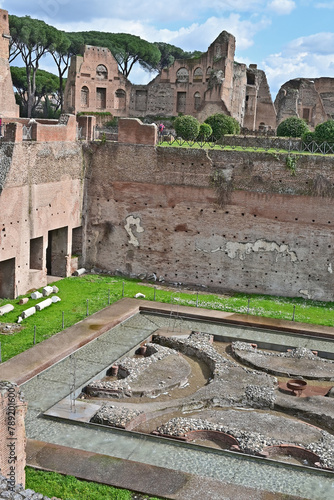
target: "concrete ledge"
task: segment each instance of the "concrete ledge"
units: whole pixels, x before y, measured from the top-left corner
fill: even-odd
[[[145,464],[129,460],[125,460],[94,453],[42,442],[34,440],[27,440],[27,465],[39,469],[56,472],[61,474],[72,475],[80,479],[96,482],[130,490],[152,496],[157,496],[174,500],[202,500],[206,498],[213,500],[229,500],[233,498],[240,500],[296,500],[300,497],[278,494],[219,481],[204,477],[200,477],[180,471]]]
[[[67,329],[60,332],[5,362],[0,365],[0,380],[7,380],[15,383],[19,385],[22,384],[31,378],[88,343],[139,311],[139,306],[138,301],[131,299],[122,299],[116,303],[90,316],[86,319],[78,323]]]
[[[221,311],[177,305],[177,316],[181,319],[185,317],[195,319],[197,318],[206,321],[212,321],[264,329],[276,330],[284,332],[294,333],[300,335],[311,336],[334,339],[334,328],[320,325],[315,325],[271,318],[259,316],[245,315]],[[157,314],[169,314],[175,312],[175,305],[154,302],[152,303],[146,301],[143,306],[142,303],[139,308],[141,312],[151,312]]]

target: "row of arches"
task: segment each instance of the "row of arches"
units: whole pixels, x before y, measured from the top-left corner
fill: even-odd
[[[105,109],[107,106],[107,89],[104,87],[101,88],[97,87],[95,97],[95,104],[97,109]],[[114,94],[114,109],[121,109],[125,108],[126,102],[126,92],[122,89],[117,89]],[[90,105],[90,90],[86,85],[81,88],[80,98],[80,102],[81,108],[88,108]]]
[[[190,75],[191,72],[185,67],[182,67],[177,70],[176,75],[176,81],[180,83],[184,83],[189,81]],[[204,73],[202,67],[198,67],[194,69],[192,77],[193,78],[193,82],[202,82],[204,78]],[[209,66],[206,71],[205,75],[205,79],[208,80],[210,77],[212,73],[213,69]]]

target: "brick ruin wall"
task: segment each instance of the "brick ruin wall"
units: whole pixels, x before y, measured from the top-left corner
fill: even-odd
[[[333,160],[329,157],[298,157],[295,177],[286,166],[287,154],[277,154],[230,151],[210,151],[115,143],[34,143],[3,143],[0,148],[1,165],[0,180],[0,272],[0,289],[2,296],[9,296],[1,281],[15,282],[14,296],[45,285],[47,281],[47,250],[51,233],[58,239],[53,257],[57,262],[57,276],[69,276],[73,271],[71,255],[79,253],[83,244],[80,265],[136,276],[155,274],[167,282],[206,286],[216,290],[308,297],[323,300],[332,300],[333,276],[333,187],[334,183]]]
[[[26,439],[25,434],[24,418],[27,410],[27,406],[19,389],[15,384],[8,382],[0,382],[0,474],[7,479],[8,489],[13,491],[16,484],[25,484],[25,465],[26,461],[25,448]]]
[[[168,282],[205,286],[217,290],[294,296],[332,301],[333,277],[333,196],[334,174],[332,158],[299,156],[295,177],[286,166],[286,155],[229,151],[208,151],[107,143],[103,145],[89,144],[84,153],[87,172],[87,212],[84,242],[85,265],[134,276],[154,274]]]
[[[82,207],[83,203],[84,176],[81,144],[73,142],[54,142],[44,143],[24,142],[22,143],[5,143],[0,145],[0,284],[1,296],[11,298],[24,293],[33,288],[38,288],[47,284],[47,273],[46,252],[50,230],[55,237],[59,234],[62,243],[59,249],[54,249],[52,266],[58,264],[59,276],[65,276],[71,273],[71,257],[73,230],[81,226]],[[10,288],[7,287],[6,282],[10,282]]]

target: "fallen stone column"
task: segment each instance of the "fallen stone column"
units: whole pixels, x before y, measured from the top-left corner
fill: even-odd
[[[35,300],[39,299],[43,297],[43,294],[37,291],[35,293],[34,291],[31,295],[31,299]]]
[[[31,316],[36,313],[36,307],[34,306],[32,307],[27,309],[21,313],[22,318],[24,319],[30,316]]]
[[[7,313],[12,311],[13,309],[14,311],[14,306],[11,304],[7,304],[5,305],[0,307],[0,316],[1,316]]]
[[[86,273],[86,269],[84,268],[83,268],[76,270],[74,273],[73,272],[74,276],[79,276]]]
[[[49,298],[37,304],[36,305],[36,310],[38,311],[42,310],[47,307],[51,305],[53,302],[51,298]]]

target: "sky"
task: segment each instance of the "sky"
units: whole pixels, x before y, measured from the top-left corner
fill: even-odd
[[[0,0],[0,7],[17,16],[29,16],[42,20],[64,31],[87,31],[92,30],[131,33],[151,42],[158,41],[170,43],[188,51],[199,50],[204,52],[224,29],[236,37],[236,49],[235,60],[248,65],[255,64],[266,73],[273,100],[282,84],[293,78],[334,77],[334,0],[195,0],[169,0],[165,1],[135,0],[31,0]],[[147,83],[155,76],[136,67],[129,77],[132,83]],[[51,60],[45,58],[40,65],[42,69],[55,72],[51,65]]]

